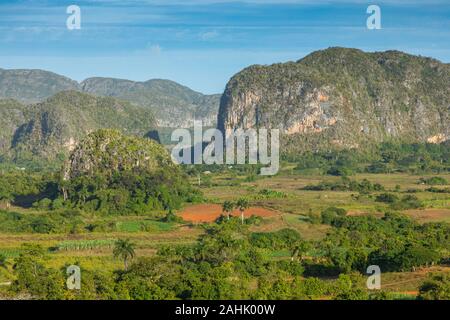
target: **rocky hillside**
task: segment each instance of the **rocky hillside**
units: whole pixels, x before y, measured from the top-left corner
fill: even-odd
[[[151,80],[144,82],[135,82],[127,80],[108,78],[90,78],[80,83],[60,75],[42,70],[8,70],[0,69],[0,99],[13,99],[25,104],[42,102],[59,92],[73,90],[101,96],[114,97],[146,107],[152,110],[160,127],[191,127],[194,119],[203,119],[205,126],[215,126],[220,99],[220,95],[204,95],[172,81],[166,80]]]
[[[0,106],[0,112],[10,114],[10,118],[15,114],[14,122],[22,125],[12,125],[9,132],[13,131],[12,140],[8,141],[11,136],[5,136],[5,146],[10,142],[11,149],[8,154],[15,160],[49,160],[64,159],[64,156],[74,149],[77,143],[89,133],[95,130],[103,128],[111,128],[118,129],[128,134],[143,136],[147,134],[156,127],[154,116],[150,110],[116,99],[108,97],[98,97],[74,91],[68,91],[59,93],[43,102],[25,107],[26,111],[21,113],[24,109],[20,104],[11,102],[8,106]]]
[[[283,150],[288,153],[339,148],[365,148],[371,144],[391,139],[407,142],[425,142],[438,143],[450,138],[450,66],[433,59],[415,56],[396,51],[369,53],[354,49],[338,48],[331,48],[326,50],[315,52],[298,61],[267,66],[256,65],[245,69],[236,75],[230,80],[222,97],[218,118],[218,129],[259,127],[278,128],[282,131]]]
[[[59,92],[69,90],[79,90],[80,88],[79,84],[75,81],[60,75],[51,72],[40,70],[8,70],[0,69],[0,99],[6,99],[10,98],[25,103],[34,103],[42,101],[51,96]]]
[[[118,98],[136,103],[142,106],[150,108],[156,115],[159,127],[191,127],[194,119],[203,119],[204,125],[213,126],[216,124],[217,114],[219,106],[220,95],[204,95],[172,81],[155,79],[144,82],[135,82],[127,80],[108,78],[91,78],[81,82],[81,87],[84,92],[102,96],[109,96]]]
[[[67,180],[80,176],[91,176],[95,174],[101,174],[110,176],[114,173],[132,170],[135,168],[143,169],[147,172],[157,172],[158,170],[170,168],[171,172],[178,170],[173,163],[167,150],[161,145],[152,140],[141,138],[134,136],[128,136],[117,130],[107,129],[101,129],[87,135],[76,147],[71,153],[70,157],[65,163],[62,170],[64,179]]]
[[[9,151],[11,147],[12,142],[16,133],[20,126],[27,122],[29,118],[29,114],[27,106],[16,101],[11,99],[4,99],[0,101],[0,157],[4,158]]]

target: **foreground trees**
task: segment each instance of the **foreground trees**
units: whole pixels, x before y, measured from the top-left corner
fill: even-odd
[[[238,208],[241,213],[241,221],[243,225],[244,223],[244,211],[249,208],[249,201],[245,198],[240,198],[236,203],[236,207]]]
[[[225,201],[222,206],[222,210],[227,216],[228,221],[230,219],[230,215],[233,210],[234,210],[235,206],[235,204],[233,202],[229,201]]]
[[[428,300],[450,300],[450,277],[448,274],[444,274],[431,274],[428,278],[419,288],[419,299]]]
[[[134,244],[128,239],[118,239],[115,244],[113,252],[114,257],[122,259],[124,263],[124,268],[126,272],[128,268],[128,261],[132,259],[136,256],[135,251],[135,244]]]
[[[318,241],[305,241],[298,232],[292,229],[284,229],[272,232],[251,232],[251,219],[247,219],[244,225],[239,217],[223,218],[208,226],[195,244],[165,246],[160,248],[155,256],[135,259],[135,245],[128,240],[121,239],[116,242],[113,250],[114,256],[123,260],[125,269],[112,271],[84,269],[82,265],[82,290],[78,292],[65,289],[66,269],[46,268],[47,251],[35,245],[23,248],[19,257],[14,260],[14,281],[11,289],[14,294],[27,294],[38,299],[320,299],[324,298],[341,299],[385,299],[394,297],[385,292],[369,293],[366,287],[366,267],[371,264],[378,264],[383,272],[390,271],[412,270],[416,267],[430,265],[434,262],[440,262],[448,256],[449,244],[449,224],[437,223],[419,225],[402,215],[390,213],[383,218],[334,216],[329,234],[325,239]],[[449,276],[444,274],[429,277],[420,288],[420,299],[449,299]]]

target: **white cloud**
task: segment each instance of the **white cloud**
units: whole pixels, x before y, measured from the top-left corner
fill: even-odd
[[[211,31],[205,32],[200,34],[200,38],[204,41],[210,40],[215,38],[220,35],[219,34],[218,32],[214,30],[215,31]]]

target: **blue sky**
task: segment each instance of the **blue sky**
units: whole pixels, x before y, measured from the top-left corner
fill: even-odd
[[[221,93],[229,78],[244,67],[253,64],[268,64],[299,59],[313,51],[333,46],[355,47],[368,51],[377,51],[395,49],[436,58],[445,62],[450,62],[450,0],[432,0],[424,1],[408,0],[374,1],[352,0],[343,1],[321,0],[247,0],[243,1],[209,0],[82,0],[49,0],[45,1],[25,0],[8,1],[0,0],[0,68],[35,68],[48,70],[65,75],[79,81],[92,76],[116,77],[142,81],[154,78],[171,79],[203,93]],[[81,7],[81,30],[69,31],[66,27],[66,7],[72,3]],[[381,6],[382,30],[370,30],[366,29],[367,8],[370,3]]]

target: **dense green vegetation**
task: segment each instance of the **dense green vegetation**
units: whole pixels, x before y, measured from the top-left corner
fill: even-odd
[[[351,270],[358,270],[362,272],[369,265],[379,265],[383,271],[406,271],[417,267],[431,265],[448,259],[450,246],[450,226],[445,223],[429,223],[420,225],[402,215],[394,213],[386,213],[384,218],[380,219],[369,216],[359,217],[343,216],[338,214],[330,219],[330,222],[335,228],[318,247],[326,251],[332,265],[337,267],[342,272],[347,272]]]
[[[382,219],[367,217],[345,217],[336,213],[332,230],[325,240],[317,242],[305,241],[296,231],[289,229],[266,233],[256,233],[249,230],[250,224],[241,224],[240,218],[221,219],[209,226],[194,245],[163,246],[153,258],[136,257],[134,246],[129,240],[118,240],[114,246],[114,256],[124,262],[124,269],[110,273],[98,270],[82,269],[82,291],[69,291],[64,287],[65,269],[58,270],[46,268],[44,264],[47,254],[42,248],[28,245],[22,248],[22,253],[14,261],[14,272],[16,279],[9,290],[10,294],[26,294],[43,299],[247,299],[311,299],[329,296],[335,299],[379,299],[379,293],[370,293],[364,287],[365,268],[371,264],[378,264],[383,271],[396,270],[408,270],[421,266],[441,262],[449,254],[449,224],[433,224],[419,225],[403,216],[396,214],[388,214]],[[420,299],[448,299],[449,282],[445,275],[437,275],[424,282],[420,290]],[[274,259],[274,253],[285,249],[291,254],[289,259]],[[319,280],[318,275],[336,276],[334,281]]]
[[[448,275],[442,274],[431,274],[428,278],[420,287],[420,292],[419,299],[428,300],[450,300],[450,280]]]
[[[83,141],[73,152],[71,156],[64,166],[61,174],[36,174],[32,175],[20,172],[7,173],[1,176],[0,183],[0,199],[6,209],[12,203],[23,207],[31,206],[37,210],[51,210],[78,209],[89,212],[97,212],[107,214],[140,214],[158,211],[169,212],[180,207],[182,203],[200,201],[201,195],[190,186],[180,168],[173,165],[167,152],[164,148],[155,142],[146,139],[123,135],[119,132],[114,130],[99,130],[87,136]],[[51,217],[39,218],[47,221],[59,216],[56,214]]]
[[[343,177],[340,182],[323,182],[316,185],[309,185],[304,187],[304,190],[322,191],[326,190],[335,191],[354,191],[362,193],[369,193],[375,191],[383,191],[384,187],[378,183],[372,184],[369,180],[365,179],[359,182],[351,180],[347,177]]]
[[[294,161],[298,163],[296,170],[304,174],[310,172],[342,176],[348,176],[357,173],[367,172],[368,173],[392,173],[396,172],[421,173],[437,173],[450,171],[450,150],[449,143],[435,144],[413,144],[389,143],[386,142],[376,146],[369,152],[363,152],[356,150],[348,150],[327,152],[307,153],[302,155],[290,156],[285,156],[286,160]],[[437,177],[422,182],[428,184],[446,184],[441,178]]]

